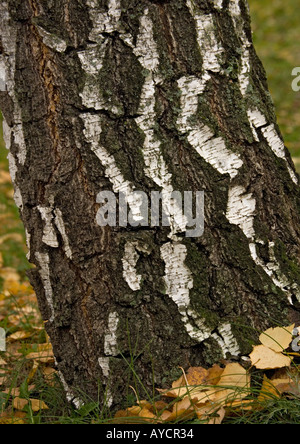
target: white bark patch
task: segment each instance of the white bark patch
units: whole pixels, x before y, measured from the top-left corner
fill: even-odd
[[[147,7],[140,21],[139,33],[136,46],[133,51],[138,58],[143,67],[148,70],[152,72],[158,68],[159,64],[159,56],[156,43],[154,39],[153,32],[153,25],[152,21],[150,17],[148,8]]]
[[[250,53],[249,49],[246,48],[245,47],[241,57],[241,67],[240,72],[238,76],[241,94],[245,96],[247,92],[250,85],[251,64],[250,63]]]
[[[3,137],[7,150],[10,150],[11,146],[12,129],[7,123],[3,115],[3,125],[2,123],[3,131]]]
[[[98,358],[98,362],[101,369],[105,378],[108,378],[110,373],[110,358],[108,357],[100,357],[102,358]]]
[[[119,21],[122,13],[121,4],[120,0],[109,0],[108,5],[108,11],[104,12],[103,8],[99,7],[99,2],[96,0],[87,0],[87,6],[89,7],[90,15],[91,20],[93,24],[93,28],[89,36],[90,40],[97,42],[103,38],[101,34],[106,33],[111,33],[120,30]]]
[[[21,165],[25,165],[27,150],[23,130],[21,110],[15,93],[15,75],[16,53],[16,37],[17,33],[16,29],[10,26],[11,20],[9,16],[9,8],[7,2],[5,1],[0,3],[0,15],[1,37],[1,42],[3,50],[0,56],[1,78],[6,84],[1,83],[1,89],[6,90],[14,104],[13,127],[11,128],[15,143],[18,147],[17,157],[18,161]],[[18,190],[17,195],[19,200],[15,203],[19,206],[20,197],[19,199],[20,192]],[[7,147],[10,148],[10,141],[9,139]]]
[[[205,326],[205,320],[201,319],[197,313],[190,307],[190,291],[193,287],[193,280],[192,275],[185,263],[187,252],[185,245],[179,243],[169,242],[161,247],[161,256],[165,263],[165,277],[166,291],[169,296],[177,306],[182,318],[182,321],[189,336],[199,343],[210,337],[211,333]]]
[[[47,301],[50,309],[51,315],[49,321],[53,322],[55,318],[55,313],[53,299],[53,291],[50,276],[50,271],[49,266],[50,260],[49,255],[45,253],[41,253],[37,252],[35,255],[40,267],[39,273],[43,284],[46,298]]]
[[[267,127],[263,128],[262,127],[262,132],[274,154],[279,158],[283,159],[286,163],[287,168],[289,172],[291,178],[293,182],[297,185],[298,185],[298,178],[289,164],[286,157],[285,147],[284,143],[279,136],[277,132],[274,124],[272,124]]]
[[[117,333],[119,322],[119,317],[117,312],[113,312],[109,314],[107,332],[104,339],[104,352],[106,356],[116,356],[119,354],[117,337]]]
[[[91,148],[92,150],[98,158],[105,169],[105,174],[113,186],[113,191],[116,193],[123,193],[130,207],[134,221],[140,221],[143,219],[141,210],[142,200],[138,198],[137,194],[134,194],[134,186],[124,178],[122,173],[116,164],[114,157],[110,154],[107,151],[100,143],[100,138],[102,130],[101,125],[101,116],[93,115],[89,113],[80,114],[85,126],[84,133],[87,142],[91,144]]]
[[[55,217],[54,221],[62,237],[64,244],[64,249],[66,256],[70,259],[72,259],[72,252],[70,246],[68,237],[66,233],[65,226],[63,219],[62,213],[59,208],[54,210]]]
[[[18,208],[22,211],[23,207],[23,201],[21,192],[15,181],[18,167],[17,162],[23,166],[26,160],[27,150],[23,132],[23,128],[21,111],[15,92],[16,44],[16,37],[17,33],[16,29],[10,26],[11,20],[9,14],[9,9],[7,1],[0,2],[0,16],[1,38],[1,43],[3,50],[0,56],[1,80],[0,89],[7,92],[14,105],[13,120],[13,126],[9,127],[6,121],[3,126],[4,130],[4,138],[7,149],[11,149],[12,137],[18,148],[15,159],[11,153],[8,157],[11,175],[14,186],[14,199]]]
[[[283,141],[280,138],[275,128],[274,124],[264,127],[267,123],[266,117],[257,109],[253,110],[248,110],[248,116],[253,135],[255,141],[259,142],[259,139],[255,128],[262,128],[262,132],[270,147],[277,157],[285,160],[288,171],[293,182],[298,186],[298,180],[296,175],[287,160]],[[241,67],[239,75],[239,82],[241,94],[245,97],[250,83],[251,70],[250,53],[250,48],[252,44],[247,37],[243,28],[243,21],[241,18],[241,12],[239,0],[231,0],[229,4],[229,10],[232,15],[236,31],[243,44],[242,46]]]
[[[122,259],[123,269],[123,276],[125,280],[129,286],[133,291],[137,291],[141,289],[142,276],[137,274],[136,267],[138,261],[140,256],[137,251],[137,242],[126,242],[125,248],[124,255]]]
[[[238,170],[242,167],[243,163],[239,155],[232,152],[227,148],[224,140],[220,137],[214,137],[214,134],[209,127],[197,121],[197,113],[199,97],[204,91],[207,82],[211,77],[207,73],[200,79],[193,76],[181,78],[177,83],[181,91],[181,107],[182,111],[177,121],[178,128],[182,134],[188,134],[188,141],[202,158],[216,169],[222,174],[229,174],[232,179],[238,174]]]
[[[219,332],[222,338],[223,338],[224,346],[225,357],[226,357],[226,353],[230,353],[233,356],[238,356],[240,353],[240,349],[238,344],[232,332],[231,325],[226,323],[227,324],[222,324],[218,329]]]
[[[239,226],[242,230],[248,239],[253,239],[255,233],[253,225],[256,206],[256,202],[252,195],[253,194],[247,194],[245,190],[242,186],[234,186],[229,189],[228,203],[226,216],[230,223]]]
[[[276,259],[274,249],[275,245],[273,242],[269,242],[269,252],[270,260],[266,265],[258,256],[257,251],[257,247],[255,243],[250,243],[250,250],[252,258],[257,265],[263,268],[266,273],[272,280],[275,286],[279,288],[284,292],[285,292],[291,305],[293,305],[292,298],[294,294],[300,303],[300,292],[296,284],[290,282],[289,278],[287,278],[281,270],[280,265]]]
[[[174,190],[172,184],[172,174],[168,172],[168,168],[161,152],[161,143],[156,136],[155,132],[156,118],[155,107],[156,103],[155,90],[155,85],[161,80],[155,77],[155,72],[159,65],[159,56],[157,47],[153,33],[153,24],[149,14],[148,7],[140,21],[140,28],[136,47],[134,51],[142,66],[150,72],[145,81],[143,88],[138,113],[141,115],[135,119],[137,123],[145,134],[145,141],[142,151],[146,167],[145,174],[155,182],[158,186],[162,188],[164,209],[165,212],[168,216],[171,229],[170,238],[177,233],[186,231],[187,221],[183,214],[182,209],[171,199],[171,195]]]
[[[241,94],[244,96],[246,96],[248,89],[250,85],[251,67],[250,56],[250,47],[252,47],[252,44],[247,37],[244,30],[244,21],[241,16],[241,11],[239,3],[239,0],[231,0],[229,4],[229,10],[232,16],[235,28],[238,36],[242,42],[241,66],[240,69],[239,76],[238,76]]]
[[[249,120],[254,136],[256,135],[256,140],[259,140],[255,128],[260,129],[269,146],[277,157],[284,160],[285,162],[291,178],[295,184],[298,184],[298,180],[296,175],[289,164],[286,155],[285,147],[284,143],[277,132],[274,124],[268,124],[266,117],[257,109],[252,110],[248,110],[248,116]]]
[[[265,116],[257,109],[251,110],[253,109],[249,109],[247,112],[248,118],[251,128],[254,139],[257,142],[259,142],[259,138],[257,133],[256,128],[260,128],[265,125],[267,124],[267,122]]]
[[[212,14],[202,14],[197,12],[197,8],[195,4],[194,0],[187,0],[187,5],[189,8],[191,14],[195,20],[196,24],[197,38],[198,43],[203,60],[203,68],[205,71],[220,72],[222,63],[224,59],[224,50],[217,38],[215,32],[216,26]]]
[[[58,375],[61,381],[65,391],[68,402],[73,402],[74,406],[78,409],[80,409],[84,404],[84,403],[80,398],[76,397],[74,393],[70,388],[67,383],[61,371],[58,371]],[[57,363],[56,361],[56,365],[57,367]]]
[[[103,374],[104,378],[107,380],[109,380],[110,372],[110,358],[108,357],[100,357],[102,358],[98,358],[98,362]],[[113,398],[109,386],[107,386],[106,389],[104,400],[105,400],[105,404],[108,408],[112,406],[113,402]]]
[[[240,352],[240,350],[237,342],[232,333],[230,324],[224,324],[218,329],[218,333],[214,333],[212,334],[212,338],[218,343],[219,347],[222,352],[223,358],[226,359],[228,354],[232,356],[239,356]]]
[[[213,0],[214,6],[215,8],[220,10],[221,9],[223,8],[223,0]]]
[[[41,37],[42,37],[43,42],[46,46],[55,51],[60,53],[64,53],[65,52],[67,48],[67,44],[64,40],[57,36],[48,32],[43,28],[40,26],[36,26],[36,29]]]
[[[78,54],[82,67],[86,73],[90,75],[94,75],[98,74],[103,67],[103,62],[105,54],[107,48],[108,40],[103,38],[101,44],[95,45],[91,45],[87,50],[78,52]]]
[[[54,226],[53,225],[54,216],[53,213],[53,207],[45,207],[39,206],[37,207],[40,213],[42,218],[45,223],[43,231],[43,235],[42,240],[45,244],[53,248],[58,248],[59,244]]]
[[[26,230],[28,229],[25,229],[26,243],[28,251],[28,253],[26,255],[27,260],[30,261],[31,251],[31,234]]]

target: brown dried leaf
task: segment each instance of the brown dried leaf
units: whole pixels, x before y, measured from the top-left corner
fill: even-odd
[[[197,386],[205,384],[207,380],[209,374],[208,370],[205,369],[201,367],[191,367],[188,371],[186,376],[187,380],[189,386]]]

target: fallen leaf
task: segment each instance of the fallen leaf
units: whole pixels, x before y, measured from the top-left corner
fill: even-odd
[[[158,392],[165,394],[163,395],[169,397],[174,398],[179,398],[185,396],[188,392],[188,391],[184,376],[181,376],[178,380],[172,383],[172,388],[171,390],[161,389],[157,389]]]
[[[23,410],[30,403],[32,411],[34,412],[38,412],[41,410],[46,410],[50,408],[44,402],[37,399],[28,399],[30,400],[19,398],[21,397],[15,397],[12,404],[15,409],[19,410]]]
[[[276,386],[273,381],[270,380],[264,375],[263,383],[259,394],[258,399],[259,402],[268,400],[276,398],[280,398],[280,394],[277,389]]]
[[[48,410],[49,408],[44,401],[41,401],[37,399],[30,399],[31,407],[33,412],[39,412],[41,410]]]
[[[5,360],[3,360],[0,356],[0,366],[6,366],[7,364]]]
[[[4,184],[10,183],[11,185],[11,178],[10,173],[2,169],[0,171],[0,183],[1,185]]]
[[[18,233],[9,233],[0,237],[0,245],[7,241],[8,240],[13,240],[22,244],[23,244],[24,240],[22,235]]]
[[[223,372],[219,381],[218,386],[224,389],[216,389],[215,395],[211,395],[211,399],[215,401],[215,402],[230,403],[237,399],[242,399],[249,395],[249,391],[250,381],[250,377],[248,373],[240,364],[236,363],[229,363],[225,368]]]
[[[225,370],[218,365],[216,363],[212,368],[208,369],[207,384],[212,385],[217,385],[219,382],[222,375],[224,371]]]
[[[14,387],[12,388],[8,388],[2,391],[3,393],[8,394],[13,397],[19,397],[21,389],[18,387]],[[30,385],[29,384],[28,389],[29,392],[35,389],[35,385]]]
[[[54,362],[54,358],[53,354],[50,350],[46,351],[48,350],[44,351],[38,352],[33,352],[26,355],[26,359],[30,360],[32,359],[38,362],[45,363],[47,363]]]
[[[28,376],[28,382],[31,382],[33,379],[39,367],[40,363],[34,359],[32,368]]]
[[[9,341],[17,341],[21,340],[26,339],[32,336],[32,333],[30,332],[22,331],[18,331],[10,335],[7,339]]]
[[[196,412],[198,419],[204,421],[208,424],[221,424],[225,416],[226,410],[222,407],[217,407],[212,403],[207,403],[197,408]]]
[[[205,384],[207,380],[209,374],[208,370],[205,369],[201,367],[191,367],[188,371],[186,376],[188,384],[189,385],[193,386],[197,386]]]
[[[26,424],[26,423],[23,419],[12,417],[10,418],[0,418],[0,424],[15,424],[13,425],[22,424]]]
[[[57,371],[51,367],[46,367],[42,369],[42,373],[47,384],[51,386],[53,386],[55,382],[55,376],[57,373]]]
[[[18,410],[23,410],[25,406],[27,406],[29,402],[27,400],[19,397],[15,397],[13,400],[12,404],[13,408],[17,409]]]
[[[264,345],[259,345],[254,347],[252,353],[250,354],[250,358],[253,366],[254,366],[258,369],[266,370],[269,369],[274,369],[286,367],[290,366],[291,362],[291,358],[282,354],[283,353],[276,352],[269,348]]]
[[[271,349],[276,352],[281,352],[287,349],[292,341],[293,337],[293,332],[295,324],[291,325],[291,326],[283,328],[284,327],[271,328],[262,333],[259,338],[261,343],[265,346]]]

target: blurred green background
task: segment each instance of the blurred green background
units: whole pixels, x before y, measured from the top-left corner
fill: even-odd
[[[300,172],[300,93],[293,92],[291,85],[293,78],[291,74],[293,68],[300,65],[300,13],[299,0],[248,0],[250,5],[254,41],[256,49],[263,63],[267,73],[270,91],[274,101],[278,118],[278,122],[285,140],[287,146],[295,159],[296,166]],[[7,154],[3,151],[3,142],[0,140],[0,163]]]

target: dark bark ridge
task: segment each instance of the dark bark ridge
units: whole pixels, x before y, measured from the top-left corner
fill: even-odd
[[[127,362],[134,361],[135,371],[146,387],[158,386],[175,375],[179,366],[210,365],[225,357],[249,354],[260,330],[297,316],[300,299],[299,248],[299,186],[290,156],[282,141],[263,69],[252,45],[249,12],[245,1],[196,0],[157,1],[109,0],[24,0],[20,2],[13,0],[1,4],[1,63],[5,64],[7,91],[0,93],[0,104],[5,120],[4,126],[16,199],[28,235],[29,259],[35,266],[30,275],[53,346],[60,374],[70,399],[78,399],[77,388],[96,398],[99,386],[106,387],[107,403],[119,402],[125,387],[124,379],[133,377]],[[185,238],[184,229],[99,227],[96,222],[98,193],[105,190],[131,192],[138,189],[149,195],[152,190],[205,191],[205,231],[201,238]]]

